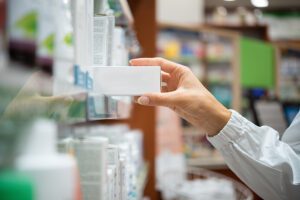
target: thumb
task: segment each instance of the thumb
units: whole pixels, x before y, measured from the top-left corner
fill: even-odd
[[[154,93],[146,94],[142,96],[137,99],[137,103],[142,105],[153,106],[170,106],[172,103],[172,98],[170,96],[171,91],[170,93]]]

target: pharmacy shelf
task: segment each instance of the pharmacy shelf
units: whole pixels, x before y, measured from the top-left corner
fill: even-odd
[[[226,29],[205,25],[181,25],[169,23],[159,23],[158,27],[160,31],[176,30],[185,31],[193,33],[197,33],[206,37],[212,35],[213,35],[219,38],[223,41],[224,40],[228,41],[231,44],[233,52],[231,57],[220,60],[221,59],[214,61],[209,58],[205,57],[202,59],[204,76],[203,77],[204,81],[203,84],[208,87],[209,71],[212,68],[218,68],[216,67],[227,69],[233,74],[233,77],[238,77],[232,80],[230,85],[231,87],[232,96],[230,104],[230,108],[239,111],[241,110],[241,106],[242,92],[240,80],[240,53],[239,48],[240,44],[239,43],[241,35],[238,32]],[[203,39],[204,49],[206,49],[209,42],[208,39]]]
[[[207,65],[212,66],[229,66],[229,68],[231,64],[231,60],[227,59],[229,60],[207,60],[206,63]]]
[[[144,148],[148,150],[144,152],[144,159],[149,162],[147,165],[146,170],[144,169],[139,178],[141,186],[139,190],[151,199],[157,199],[157,194],[155,190],[155,176],[154,172],[155,164],[155,148],[151,148],[155,145],[155,112],[154,108],[144,107],[132,104],[133,108],[131,116],[126,119],[121,118],[110,120],[114,117],[106,116],[104,114],[104,119],[93,121],[86,121],[86,119],[81,117],[84,112],[80,112],[80,118],[75,117],[74,121],[66,116],[68,120],[72,120],[71,125],[78,126],[82,126],[96,124],[110,125],[122,123],[128,124],[132,129],[140,129],[144,134]],[[155,57],[155,32],[156,28],[155,15],[155,1],[141,0],[120,0],[122,4],[122,8],[124,12],[123,18],[125,23],[121,23],[120,26],[126,29],[126,34],[130,35],[134,43],[140,43],[143,50],[139,52],[144,57]],[[25,82],[30,75],[29,73],[28,76],[21,79],[18,78],[18,83],[24,81]],[[63,122],[58,124],[61,126],[70,126],[69,122]],[[6,76],[5,78],[15,82],[16,80],[11,79],[12,76]],[[130,50],[130,52],[137,52],[136,47],[134,50]],[[27,61],[31,57],[31,54],[27,57]],[[135,34],[135,30],[138,37],[134,38]],[[32,64],[30,68],[31,70],[34,65]],[[126,40],[126,44],[131,41]],[[81,102],[83,106],[85,101]],[[32,63],[34,63],[34,59],[32,59]],[[64,107],[61,111],[65,111]],[[2,73],[1,77],[5,75]],[[83,99],[79,98],[78,101]],[[77,98],[73,99],[77,101]],[[143,197],[143,194],[139,195]],[[58,136],[63,136],[64,134]],[[33,54],[32,58],[34,58]]]
[[[280,42],[273,42],[274,47],[275,45],[276,55],[276,94],[279,99],[283,102],[294,103],[299,103],[300,99],[299,96],[300,96],[298,91],[298,95],[288,95],[284,94],[285,92],[289,90],[285,90],[285,89],[281,87],[285,85],[285,88],[292,89],[293,87],[295,93],[293,94],[297,94],[298,88],[297,83],[291,82],[292,81],[297,80],[297,71],[299,71],[299,63],[300,41],[282,41]],[[297,63],[295,64],[287,64],[285,60],[288,58],[293,58],[292,61],[290,59],[289,63]],[[297,52],[296,56],[288,56],[289,52]],[[294,66],[294,71],[291,71],[290,67],[292,67]],[[298,69],[298,70],[295,70],[297,67]]]
[[[252,25],[237,25],[211,24],[206,24],[207,28],[208,27],[225,30],[234,31],[238,32],[245,36],[250,37],[254,37],[258,39],[266,40],[267,41],[269,40],[268,31],[268,26],[266,25],[258,25],[260,24]]]

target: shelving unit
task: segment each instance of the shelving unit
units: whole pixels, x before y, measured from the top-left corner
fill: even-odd
[[[231,103],[228,107],[232,108],[240,112],[242,111],[242,90],[243,90],[241,73],[242,67],[241,60],[242,53],[241,48],[245,47],[241,45],[244,40],[243,35],[243,31],[247,32],[250,30],[254,30],[259,29],[258,33],[259,37],[265,40],[266,32],[266,26],[256,27],[257,26],[242,27],[235,27],[209,26],[205,25],[201,26],[180,26],[172,24],[159,24],[159,28],[158,31],[162,31],[175,30],[174,33],[170,31],[170,34],[176,35],[176,31],[190,32],[198,34],[198,41],[203,47],[204,51],[204,55],[208,55],[207,50],[211,41],[209,40],[210,38],[215,39],[214,37],[221,38],[221,42],[224,41],[230,43],[232,54],[228,58],[230,59],[210,59],[206,56],[197,60],[201,64],[197,65],[202,67],[203,77],[200,79],[208,89],[214,93],[209,86],[213,83],[210,70],[218,69],[231,74],[231,78],[215,81],[218,86],[226,85],[230,84],[232,99]],[[184,127],[184,133],[183,137],[186,138],[191,137],[190,140],[184,142],[191,142],[191,151],[193,151],[200,155],[188,155],[187,163],[188,165],[207,168],[218,171],[222,170],[225,172],[230,171],[221,156],[216,153],[206,140],[205,135],[201,135],[196,129],[194,131],[192,127]],[[159,57],[164,55],[161,47],[159,47]],[[269,44],[262,42],[257,42],[262,45],[269,45]],[[181,61],[180,59],[175,59],[174,62]],[[215,93],[219,93],[223,91],[215,91]],[[239,34],[240,29],[244,29]],[[210,36],[205,38],[205,34]],[[187,147],[186,148],[190,147],[188,143]],[[257,40],[253,40],[254,43]],[[184,64],[189,62],[183,62]],[[249,56],[249,51],[247,55]]]
[[[210,24],[206,24],[206,26],[218,29],[233,31],[238,32],[242,35],[248,37],[254,38],[266,41],[269,41],[268,30],[268,26],[266,25],[261,25],[257,24],[253,25],[232,25]]]
[[[157,199],[157,194],[155,186],[155,116],[155,109],[151,107],[146,107],[133,104],[130,118],[125,119],[103,120],[89,123],[94,124],[101,124],[105,125],[122,124],[128,124],[131,129],[139,129],[143,132],[143,136],[144,158],[146,160],[146,164],[143,171],[141,171],[140,178],[140,190],[141,192],[139,198],[145,196],[151,199]],[[155,43],[156,37],[155,33],[156,29],[155,16],[155,1],[141,0],[128,0],[128,7],[130,8],[132,14],[125,12],[126,17],[127,16],[130,26],[135,30],[137,38],[142,50],[141,57],[155,57]],[[126,1],[120,1],[122,4],[127,3]],[[145,29],[145,24],[147,24],[148,29]]]
[[[241,109],[242,89],[240,81],[240,41],[241,35],[234,31],[208,26],[187,26],[172,24],[158,24],[158,56],[189,66],[194,73],[205,86],[227,107],[240,111]],[[183,130],[184,152],[187,158],[186,163],[189,166],[207,168],[213,170],[229,170],[220,154],[214,150],[210,144],[206,141],[206,136],[200,133],[194,128],[184,123]],[[225,92],[226,96],[231,95],[230,101],[220,98],[219,94]],[[219,51],[219,54],[215,55],[214,52]],[[215,90],[214,86],[221,89]],[[175,49],[173,52],[172,47]],[[223,76],[217,76],[221,74]]]
[[[300,82],[299,78],[300,70],[300,41],[279,41],[273,43],[276,48],[276,94],[280,101],[287,103],[299,104],[300,98]]]
[[[141,199],[145,196],[151,199],[157,199],[155,187],[155,108],[145,107],[136,105],[132,102],[124,101],[129,104],[128,107],[131,111],[130,115],[122,116],[114,113],[106,112],[102,113],[100,117],[89,118],[88,111],[89,92],[84,89],[77,92],[73,92],[71,96],[75,106],[72,110],[80,110],[80,112],[73,113],[73,119],[69,118],[59,124],[60,126],[77,127],[96,125],[107,125],[126,124],[131,129],[139,129],[143,134],[143,149],[145,163],[138,175],[138,193],[136,199]],[[120,0],[120,5],[124,12],[122,18],[115,23],[128,31],[128,37],[133,38],[130,49],[132,57],[136,56],[153,57],[155,56],[155,32],[156,28],[155,19],[155,1],[141,0]],[[108,105],[109,108],[110,103],[123,103],[118,98],[112,99],[104,97],[96,103],[104,106]],[[30,63],[31,71],[34,65],[34,51],[30,50]],[[1,32],[2,30],[3,13],[1,11]],[[61,109],[62,112],[70,107]],[[81,71],[80,74],[85,74],[85,71]],[[145,24],[149,27],[145,30]],[[67,62],[62,64],[69,64],[69,59]],[[59,137],[65,137],[62,133]],[[12,54],[20,52],[9,52]],[[141,54],[137,54],[142,49]],[[24,64],[20,64],[19,66],[24,66]],[[73,83],[71,80],[70,82],[71,86]],[[141,48],[137,47],[141,44]],[[124,42],[129,42],[129,39]],[[1,10],[2,8],[2,1],[1,3]]]
[[[240,80],[239,51],[239,44],[240,34],[232,31],[224,30],[208,26],[180,26],[172,24],[159,24],[159,32],[169,31],[168,30],[175,31],[175,33],[170,32],[169,35],[173,34],[176,38],[176,31],[180,31],[188,33],[193,33],[198,35],[199,46],[201,42],[203,53],[203,57],[194,59],[203,72],[199,78],[207,88],[212,89],[210,86],[215,85],[223,86],[225,85],[230,87],[225,91],[230,91],[231,100],[224,102],[227,107],[232,108],[239,111],[241,108],[241,89]],[[210,47],[215,48],[224,48],[224,44],[229,46],[230,49],[233,53],[225,58],[224,57],[212,58],[209,53]],[[222,70],[225,72],[230,72],[232,77],[224,77],[217,76],[213,78],[212,70]],[[178,61],[184,64],[191,64],[181,58],[177,59],[175,58],[174,62]],[[163,52],[159,52],[159,56],[164,56]],[[215,47],[211,45],[215,44],[220,45]],[[223,50],[221,50],[226,53],[229,51]],[[220,75],[225,73],[216,73]],[[222,102],[222,98],[218,100]],[[186,58],[187,61],[191,58]],[[218,38],[219,42],[215,39]],[[215,40],[215,42],[211,42]]]

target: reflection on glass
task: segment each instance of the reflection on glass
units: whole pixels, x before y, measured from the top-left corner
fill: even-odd
[[[87,116],[88,114],[88,120],[106,119],[127,118],[130,116],[131,106],[131,99],[127,97],[120,97],[114,96],[110,97],[102,95],[96,94],[89,94],[87,104],[88,111]]]
[[[76,87],[66,87],[72,91],[67,91],[58,95],[52,95],[53,91],[53,83],[55,80],[48,74],[40,72],[32,72],[31,76],[29,72],[23,73],[22,69],[15,68],[10,66],[3,70],[0,76],[1,80],[0,90],[1,100],[0,113],[3,118],[13,118],[24,119],[41,117],[53,119],[58,122],[66,122],[70,123],[83,122],[87,120],[91,120],[123,118],[129,117],[131,106],[131,98],[127,97],[110,97],[90,92]],[[59,84],[63,87],[67,84],[60,80]],[[16,77],[19,81],[17,81],[12,77]]]

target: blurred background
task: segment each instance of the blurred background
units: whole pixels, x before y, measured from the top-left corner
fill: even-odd
[[[130,58],[159,56],[190,67],[194,74],[224,106],[235,110],[257,125],[269,125],[281,133],[288,127],[300,108],[300,1],[295,0],[111,0],[0,0],[0,194],[5,200],[20,199],[92,199],[257,199],[261,199],[241,182],[228,167],[219,152],[207,141],[206,136],[167,108],[152,108],[135,105],[131,96],[105,96],[93,91],[94,78],[90,66],[127,66]],[[202,179],[187,180],[190,174],[200,174]],[[50,163],[40,166],[45,160]],[[208,182],[200,181],[205,177]],[[63,180],[62,185],[56,184]]]

